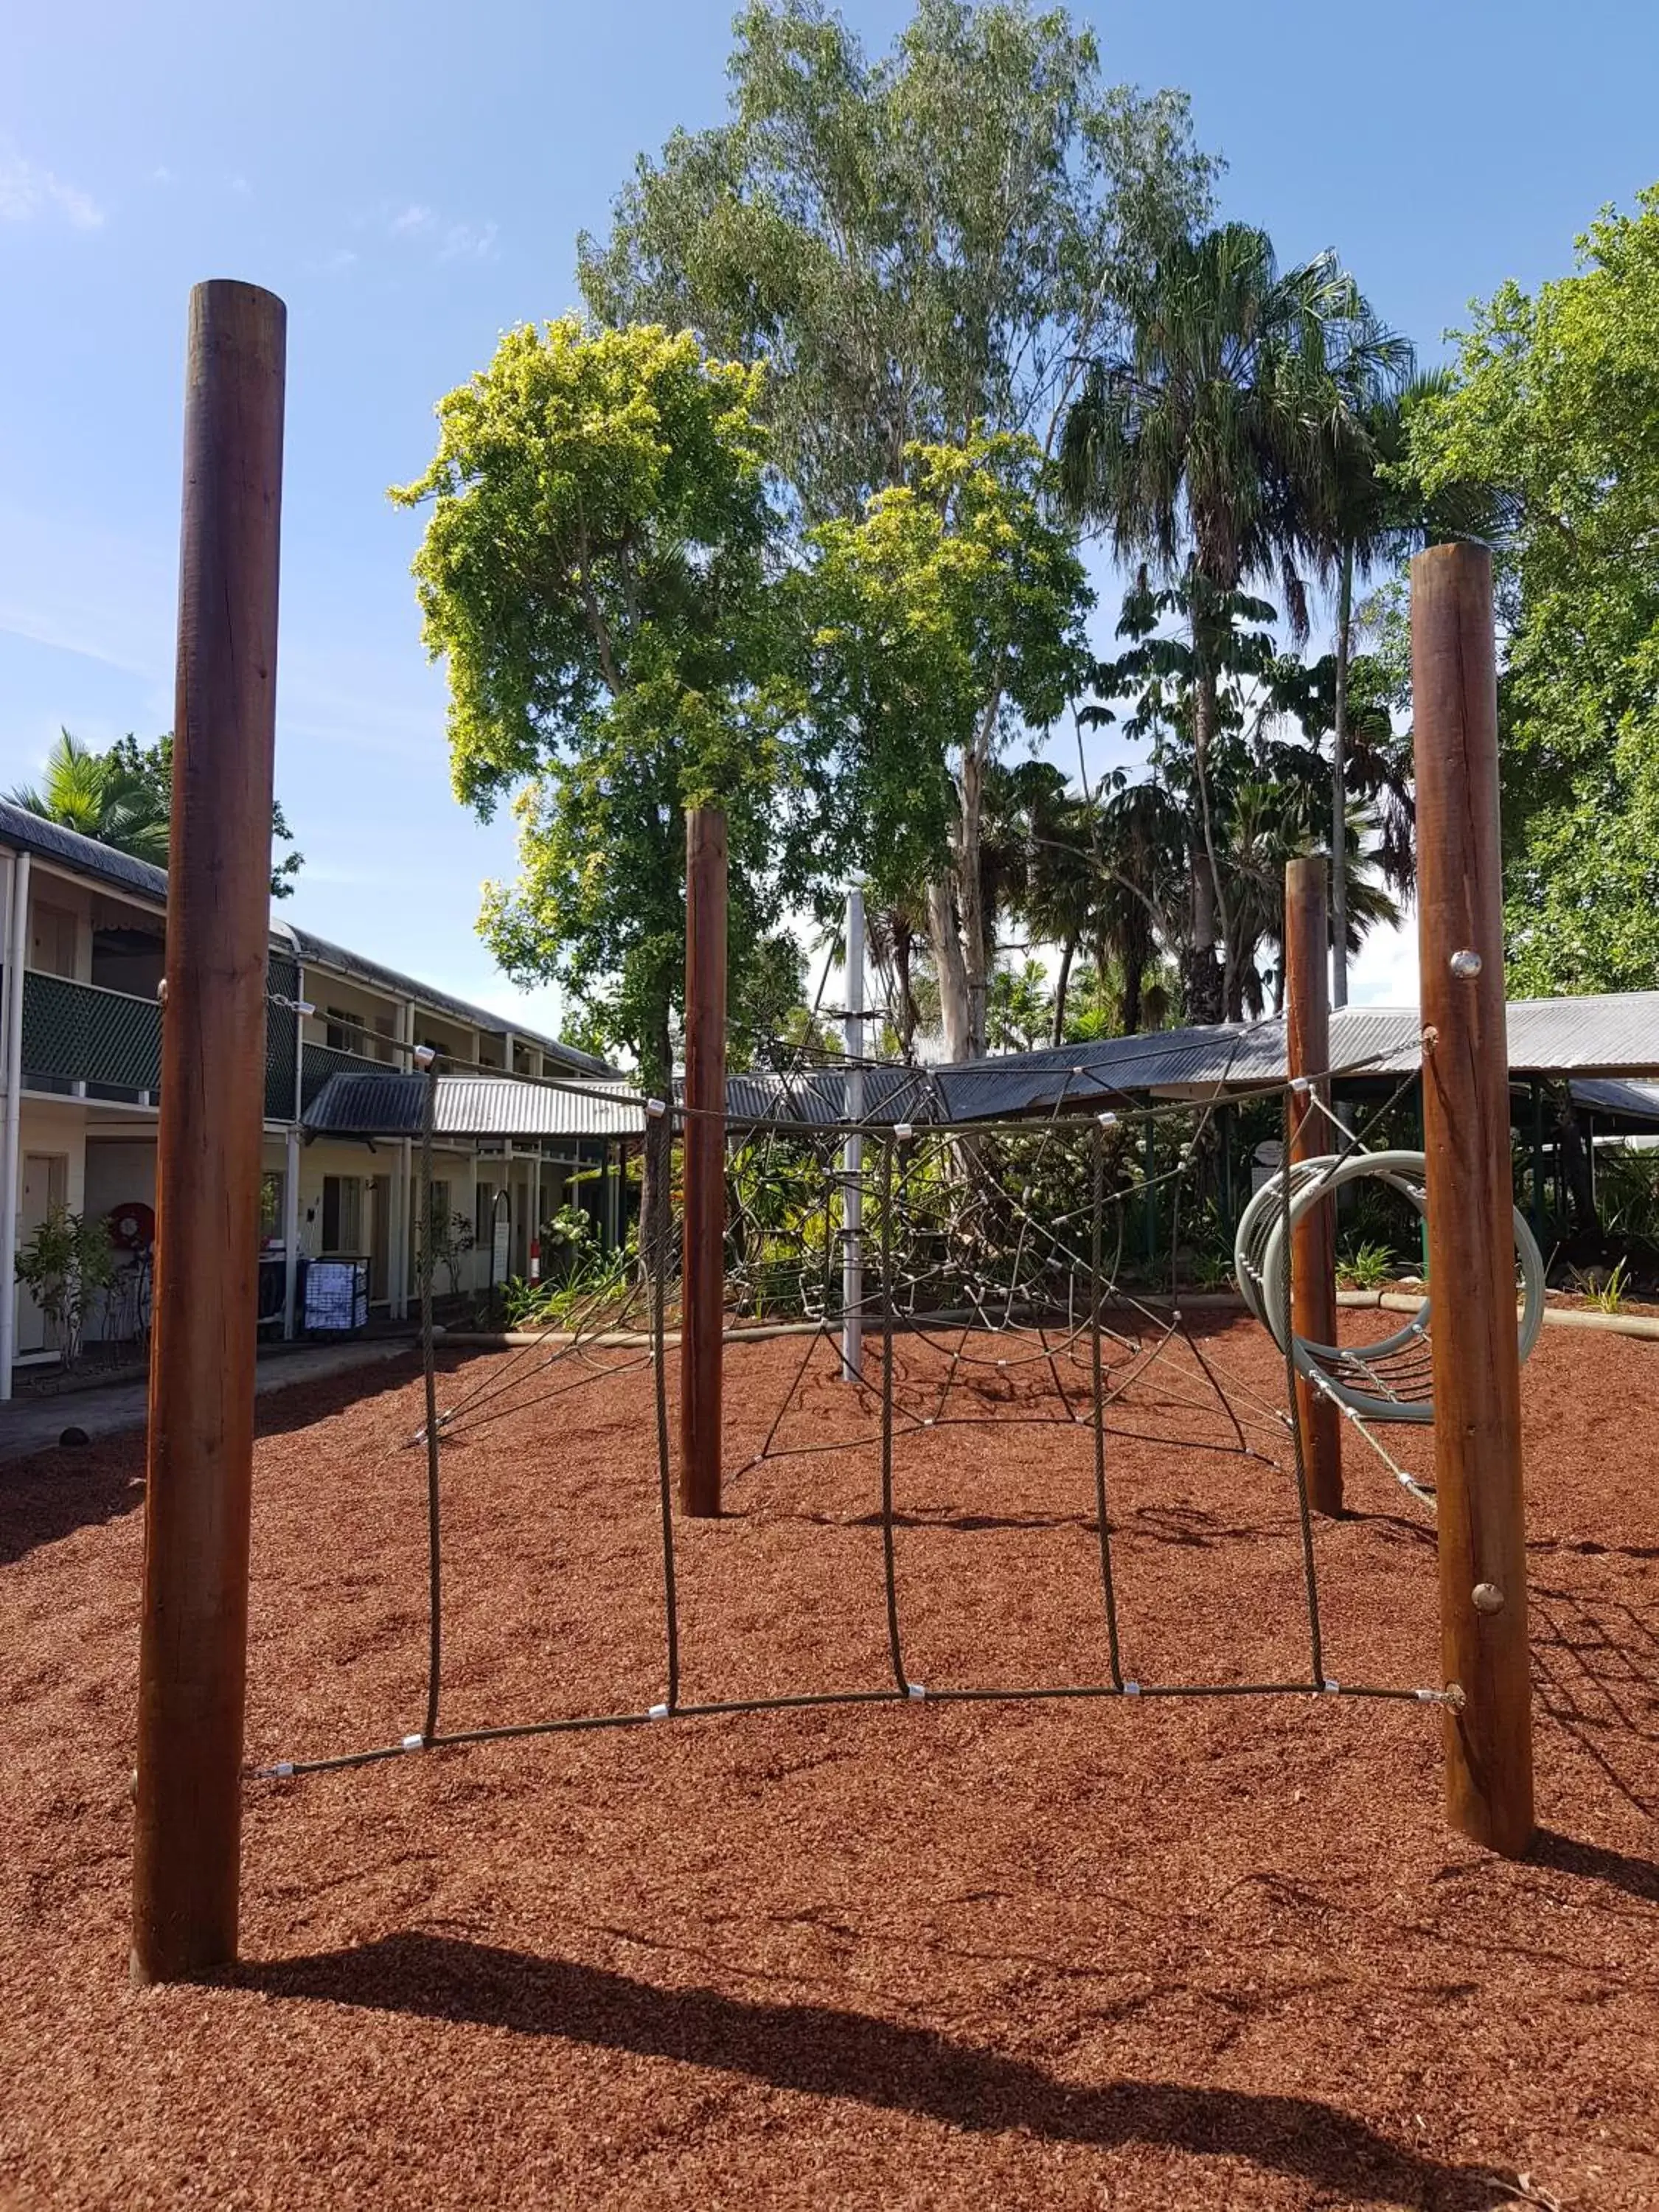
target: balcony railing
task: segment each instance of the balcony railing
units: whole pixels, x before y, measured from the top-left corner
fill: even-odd
[[[382,1060],[308,1042],[301,1050],[301,1111],[307,1110],[326,1081],[336,1073],[388,1074],[396,1071],[391,1063]]]
[[[27,970],[23,976],[22,1065],[25,1087],[63,1091],[83,1084],[93,1096],[157,1103],[160,1091],[161,1012],[155,1000],[43,972]],[[268,1006],[264,1114],[268,1120],[286,1122],[294,1119],[297,1018],[289,1007]],[[303,1079],[307,1102],[338,1063],[375,1067],[380,1064],[307,1046]],[[273,957],[270,988],[291,998],[297,976]],[[313,1075],[312,1054],[317,1054],[331,1065]]]
[[[48,1083],[83,1082],[101,1091],[155,1096],[161,1079],[161,1012],[156,1001],[31,969],[23,975],[22,1064],[26,1085],[37,1079]]]

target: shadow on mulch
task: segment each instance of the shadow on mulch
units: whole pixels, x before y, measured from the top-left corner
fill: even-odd
[[[1018,2130],[1045,2141],[1109,2149],[1133,2142],[1199,2154],[1228,2153],[1362,2203],[1415,2203],[1449,2212],[1478,2212],[1515,2197],[1515,2188],[1491,2172],[1450,2166],[1393,2140],[1334,2106],[1313,2099],[1159,2082],[1120,2082],[1098,2089],[1070,2084],[1026,2062],[878,2017],[823,2006],[756,2002],[707,1989],[667,1989],[598,1967],[412,1930],[352,1948],[239,1967],[233,1979],[268,1996],[317,2000],[504,2029],[712,2068],[802,2095],[850,2099],[974,2132]]]
[[[54,1449],[0,1468],[0,1566],[13,1564],[40,1546],[53,1543],[83,1528],[105,1524],[140,1509],[143,1499],[143,1437],[139,1431],[107,1441],[94,1455]]]
[[[1600,1882],[1646,1902],[1659,1903],[1659,1861],[1641,1858],[1583,1842],[1548,1829],[1540,1829],[1527,1855],[1528,1861],[1571,1876]]]
[[[14,1563],[38,1547],[58,1541],[82,1528],[101,1525],[142,1508],[144,1492],[145,1431],[140,1427],[95,1440],[92,1449],[53,1447],[0,1467],[0,1567]],[[260,1437],[288,1434],[329,1419],[356,1403],[402,1389],[419,1372],[414,1354],[313,1380],[299,1379],[256,1398],[256,1435]]]

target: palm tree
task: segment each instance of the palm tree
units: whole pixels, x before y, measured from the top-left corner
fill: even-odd
[[[1260,963],[1262,951],[1270,951],[1273,1012],[1283,1012],[1285,870],[1288,860],[1319,851],[1323,834],[1322,799],[1315,778],[1294,774],[1274,780],[1247,779],[1232,793],[1227,814],[1224,861],[1233,890],[1231,992],[1226,1012],[1229,1020],[1259,1018],[1268,1007]],[[1370,810],[1354,809],[1345,822],[1342,874],[1346,890],[1345,926],[1352,951],[1357,951],[1365,933],[1378,924],[1398,922],[1401,911],[1385,888],[1373,878],[1365,841],[1376,825]]]
[[[10,801],[33,813],[156,866],[166,866],[168,843],[168,811],[153,785],[131,769],[117,748],[106,754],[98,754],[64,728],[47,758],[41,786],[14,788]]]
[[[1225,898],[1208,797],[1209,746],[1216,726],[1217,682],[1205,609],[1223,605],[1247,578],[1281,574],[1293,632],[1306,635],[1305,599],[1298,564],[1318,553],[1316,489],[1351,428],[1346,391],[1334,372],[1340,362],[1351,385],[1401,364],[1399,343],[1376,325],[1355,283],[1328,252],[1282,274],[1266,233],[1234,223],[1174,243],[1131,294],[1125,347],[1091,362],[1061,431],[1060,462],[1062,489],[1074,513],[1106,528],[1119,555],[1147,555],[1169,574],[1188,565],[1195,674],[1194,744],[1206,866],[1194,869],[1188,1015],[1213,1019],[1224,996],[1226,977],[1215,972],[1218,916],[1225,959]]]
[[[1335,690],[1330,799],[1330,850],[1337,849],[1347,816],[1347,773],[1350,763],[1349,673],[1353,651],[1353,586],[1376,568],[1396,564],[1418,548],[1453,537],[1490,534],[1495,526],[1495,501],[1485,487],[1462,483],[1434,495],[1425,495],[1407,472],[1409,416],[1418,405],[1448,392],[1455,379],[1447,368],[1402,377],[1393,366],[1380,367],[1376,348],[1363,349],[1338,371],[1358,434],[1334,435],[1328,441],[1315,523],[1315,560],[1321,572],[1336,585]],[[1348,933],[1346,926],[1344,871],[1333,871],[1333,1003],[1346,1003]]]

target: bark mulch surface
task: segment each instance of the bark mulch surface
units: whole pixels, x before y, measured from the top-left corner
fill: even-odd
[[[125,1953],[143,1459],[137,1437],[0,1473],[0,2197],[26,2207],[948,2207],[1659,2206],[1659,1346],[1548,1332],[1525,1373],[1540,1839],[1522,1863],[1487,1857],[1444,1828],[1436,1708],[1313,1696],[823,1707],[514,1741],[246,1787],[241,1966],[213,1985],[131,1991]],[[592,1365],[450,1353],[445,1377],[446,1729],[646,1707],[665,1694],[652,1375],[629,1353]],[[427,1626],[419,1379],[404,1364],[262,1401],[256,1479],[248,1752],[255,1765],[395,1741],[422,1722]],[[899,1435],[896,1550],[906,1667],[927,1686],[1085,1684],[1106,1678],[1091,1471],[1084,1370],[1018,1339],[975,1339],[935,1426]],[[1308,1625],[1275,1355],[1252,1324],[1228,1320],[1200,1338],[1257,1455],[1242,1455],[1191,1349],[1175,1345],[1143,1372],[1114,1346],[1109,1468],[1125,1671],[1146,1684],[1307,1679]],[[888,1685],[874,1411],[817,1350],[776,1440],[805,1449],[749,1465],[804,1356],[786,1339],[734,1350],[727,1367],[727,1516],[678,1531],[685,1700]],[[1351,1434],[1348,1518],[1316,1530],[1327,1674],[1345,1684],[1435,1685],[1434,1544],[1428,1519]],[[910,1336],[897,1351],[901,1414],[938,1406],[945,1354]],[[1392,1448],[1426,1472],[1429,1437],[1394,1430]]]

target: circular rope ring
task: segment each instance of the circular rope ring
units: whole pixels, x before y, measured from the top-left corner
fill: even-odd
[[[1357,1346],[1332,1346],[1293,1335],[1291,1344],[1297,1371],[1346,1409],[1372,1420],[1426,1423],[1433,1419],[1432,1395],[1424,1359],[1431,1318],[1431,1298],[1425,1295],[1409,1323],[1385,1337]],[[1247,1306],[1283,1350],[1289,1325],[1284,1244],[1285,1208],[1282,1168],[1252,1198],[1239,1224],[1235,1254],[1238,1285]],[[1312,1157],[1291,1165],[1289,1219],[1292,1230],[1311,1208],[1349,1182],[1365,1178],[1379,1180],[1404,1196],[1420,1216],[1426,1215],[1426,1162],[1422,1152],[1399,1151]],[[1530,1356],[1541,1329],[1545,1303],[1545,1264],[1529,1227],[1517,1208],[1513,1213],[1516,1255],[1522,1284],[1517,1328],[1519,1358]],[[1395,1389],[1388,1371],[1392,1364],[1403,1388]]]

